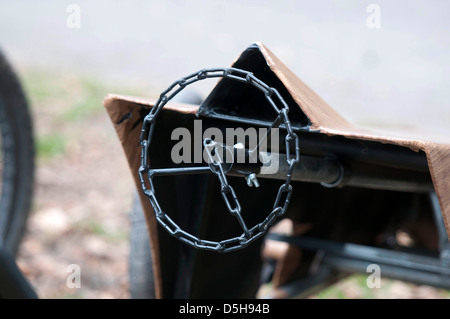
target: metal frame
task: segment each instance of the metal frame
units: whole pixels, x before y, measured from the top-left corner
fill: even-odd
[[[376,264],[380,267],[382,276],[418,284],[422,284],[450,290],[450,244],[436,194],[433,190],[429,195],[438,232],[439,240],[439,254],[434,254],[429,252],[404,249],[400,251],[350,243],[338,243],[327,240],[303,236],[294,237],[272,233],[267,234],[265,239],[285,242],[309,251],[317,252],[319,267],[304,279],[289,283],[279,288],[271,295],[275,298],[280,295],[284,297],[293,297],[306,296],[311,292],[327,285],[338,276],[344,276],[354,273],[367,273],[367,267],[371,264]]]

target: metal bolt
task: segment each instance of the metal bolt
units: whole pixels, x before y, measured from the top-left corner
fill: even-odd
[[[256,177],[256,175],[255,173],[251,173],[246,176],[247,185],[250,187],[256,186],[254,187],[259,187],[260,185]]]

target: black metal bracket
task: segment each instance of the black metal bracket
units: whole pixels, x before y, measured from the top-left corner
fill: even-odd
[[[305,236],[295,237],[272,233],[267,234],[265,239],[285,242],[296,246],[302,249],[316,252],[321,255],[317,271],[304,279],[289,284],[280,288],[291,296],[305,295],[306,292],[314,288],[310,285],[320,286],[327,282],[338,273],[346,274],[353,273],[367,273],[367,267],[371,264],[376,264],[380,267],[383,277],[396,279],[419,284],[423,284],[445,289],[450,289],[450,245],[436,194],[432,192],[430,197],[439,237],[439,253],[421,252],[414,250],[403,249],[400,251],[350,243],[340,243],[322,239],[312,238]]]

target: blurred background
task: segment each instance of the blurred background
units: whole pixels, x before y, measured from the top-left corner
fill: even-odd
[[[137,1],[43,1],[0,1],[0,45],[19,74],[32,109],[37,151],[37,165],[35,195],[27,231],[18,258],[18,264],[42,298],[128,298],[128,257],[129,215],[134,187],[121,147],[102,104],[105,94],[112,93],[154,97],[175,80],[205,67],[227,67],[252,42],[261,41],[309,86],[353,124],[395,130],[399,128],[435,134],[446,140],[450,135],[450,26],[448,1],[261,1]],[[384,279],[380,289],[367,289],[364,276],[354,276],[314,297],[323,298],[450,298],[450,292]],[[82,285],[80,289],[68,289],[66,266],[77,263],[81,267]],[[198,85],[198,90],[205,97],[211,87]]]

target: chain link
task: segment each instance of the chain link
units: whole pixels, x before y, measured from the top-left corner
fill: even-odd
[[[260,238],[275,221],[286,212],[293,190],[291,183],[292,173],[300,158],[299,138],[293,131],[288,115],[289,108],[279,92],[274,88],[269,86],[257,78],[250,72],[235,68],[212,68],[193,73],[176,81],[162,93],[155,105],[145,117],[143,122],[140,136],[141,154],[141,164],[139,170],[139,175],[143,192],[148,198],[154,210],[156,221],[170,234],[186,244],[199,249],[221,252],[229,252],[244,248],[249,244]],[[217,160],[212,157],[212,149],[224,146],[209,139],[202,141],[207,151],[210,169],[219,179],[223,199],[230,214],[236,217],[243,231],[240,236],[220,241],[203,240],[181,229],[161,208],[157,199],[153,185],[153,177],[149,164],[148,157],[151,140],[153,133],[155,120],[162,109],[168,102],[187,86],[201,80],[221,77],[252,85],[263,93],[269,103],[278,115],[272,124],[271,128],[277,128],[283,122],[287,132],[285,139],[287,159],[289,167],[285,183],[280,186],[272,210],[262,222],[248,229],[241,214],[241,206],[234,190],[227,180],[221,159]]]

